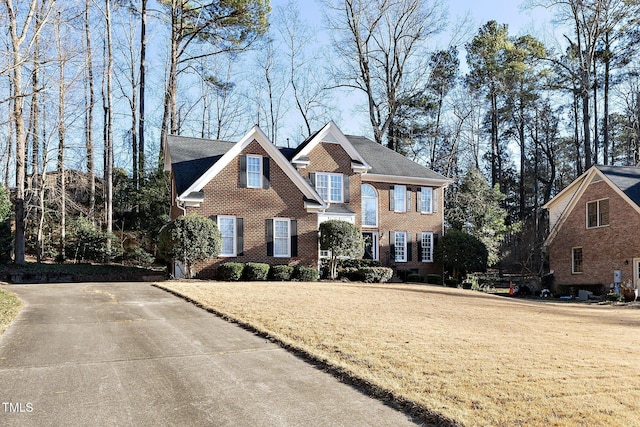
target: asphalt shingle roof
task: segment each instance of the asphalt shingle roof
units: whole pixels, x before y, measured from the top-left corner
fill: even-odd
[[[185,191],[212,166],[236,143],[230,142],[187,137],[172,135],[168,135],[168,144],[176,185],[177,194],[181,194]]]
[[[640,168],[636,167],[608,166],[604,166],[598,165],[597,167],[607,178],[630,198],[636,205],[640,206]]]
[[[440,180],[448,180],[444,176],[409,159],[401,154],[394,151],[365,137],[360,136],[346,135],[347,138],[358,152],[371,167],[369,173],[376,174],[417,178],[426,178]]]

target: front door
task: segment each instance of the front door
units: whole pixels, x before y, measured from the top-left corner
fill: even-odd
[[[378,260],[378,232],[363,232],[362,234],[365,240],[365,249],[363,259],[369,259]]]
[[[633,277],[634,277],[633,281],[633,285],[634,289],[640,289],[640,258],[634,258],[633,261]]]

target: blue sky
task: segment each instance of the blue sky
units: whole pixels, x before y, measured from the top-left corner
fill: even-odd
[[[455,23],[461,21],[464,16],[468,18],[465,36],[462,40],[456,40],[455,44],[459,46],[460,58],[464,63],[464,50],[462,46],[474,36],[480,27],[490,20],[495,20],[501,24],[508,24],[510,35],[516,36],[521,34],[530,33],[544,41],[547,30],[550,26],[551,13],[543,9],[523,10],[521,7],[522,1],[470,0],[443,0],[448,7],[449,13],[449,28],[453,28]],[[364,97],[357,93],[349,92],[337,97],[340,111],[336,111],[333,119],[345,133],[365,135],[371,137],[371,127],[364,107]],[[326,26],[322,12],[322,0],[297,0],[303,16],[311,26],[321,29]],[[431,41],[429,48],[434,50],[445,48],[451,43],[451,35],[446,33],[439,36],[438,41]],[[289,0],[271,0],[272,8],[286,5]],[[282,130],[281,135],[287,134],[287,123]],[[322,33],[317,37],[322,38]]]

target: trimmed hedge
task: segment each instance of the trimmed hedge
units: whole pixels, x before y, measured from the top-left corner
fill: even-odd
[[[339,261],[339,268],[347,269],[349,268],[360,269],[366,267],[380,267],[381,265],[380,261],[376,260],[368,259],[344,259]]]
[[[425,278],[423,275],[417,274],[409,274],[407,277],[407,281],[410,282],[424,282]]]
[[[293,279],[299,281],[309,282],[313,282],[318,281],[319,277],[319,273],[317,269],[301,266],[295,266],[293,274]]]
[[[291,280],[292,274],[293,276],[294,267],[286,265],[272,265],[270,271],[270,276],[272,280],[277,281],[287,281]]]
[[[431,284],[442,284],[442,279],[441,275],[437,274],[427,274],[426,279],[426,283]]]
[[[358,274],[360,275],[362,281],[366,283],[383,283],[388,281],[393,275],[393,271],[391,268],[383,267],[366,267],[358,270]]]
[[[239,281],[242,277],[245,266],[243,263],[229,262],[228,263],[224,263],[218,266],[217,271],[217,276],[219,280],[228,281]]]
[[[268,278],[270,266],[264,263],[254,263],[250,262],[245,264],[242,277],[246,280],[251,281],[266,281]]]

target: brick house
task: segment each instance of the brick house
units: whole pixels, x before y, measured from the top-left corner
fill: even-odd
[[[442,191],[452,181],[367,138],[355,136],[345,136],[332,121],[294,149],[276,147],[256,125],[239,142],[226,142],[169,135],[164,169],[171,172],[171,219],[187,214],[197,214],[217,220],[223,239],[222,251],[217,259],[196,266],[199,277],[214,277],[217,266],[224,262],[261,262],[271,264],[302,265],[317,268],[322,254],[319,248],[318,237],[319,223],[329,219],[340,219],[354,223],[368,240],[364,258],[380,260],[383,265],[423,274],[442,273],[442,268],[434,263],[433,250],[438,237],[443,232],[443,210]]]
[[[640,284],[640,241],[637,237],[640,229],[640,167],[593,166],[574,181],[543,207],[548,210],[550,232],[545,242],[548,252],[550,269],[553,273],[555,291],[567,295],[572,288],[574,293],[581,289],[589,290],[597,294],[608,291],[610,285],[616,282],[629,283],[637,290]]]

